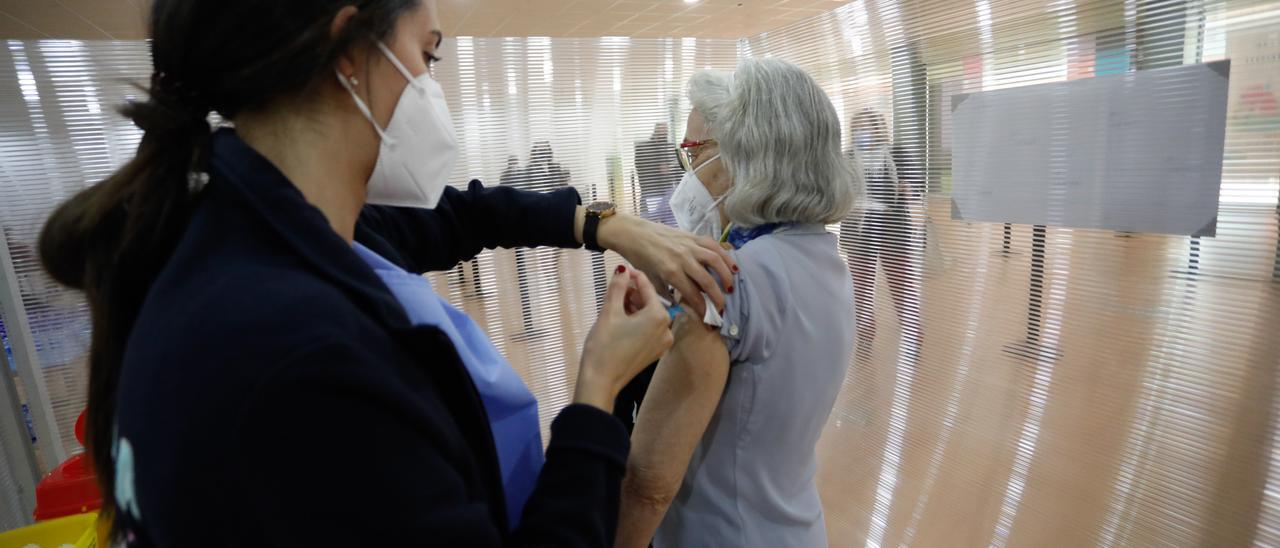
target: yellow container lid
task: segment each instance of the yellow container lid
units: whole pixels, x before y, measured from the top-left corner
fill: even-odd
[[[96,548],[98,539],[97,512],[91,512],[41,522],[22,528],[0,533],[0,547],[7,548]]]

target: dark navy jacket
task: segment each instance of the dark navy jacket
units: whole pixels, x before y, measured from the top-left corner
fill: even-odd
[[[147,297],[128,343],[120,386],[115,455],[121,523],[136,546],[367,546],[611,546],[616,528],[619,490],[629,444],[624,427],[607,413],[587,406],[569,406],[554,420],[545,468],[515,531],[507,523],[497,459],[486,415],[471,379],[447,337],[434,327],[411,327],[402,308],[379,279],[278,170],[227,129],[214,136],[212,176],[186,234]],[[448,189],[435,211],[366,207],[357,226],[356,240],[412,272],[448,268],[486,248],[541,245],[574,247],[573,210],[580,200],[572,188],[541,194],[473,184],[466,192]]]

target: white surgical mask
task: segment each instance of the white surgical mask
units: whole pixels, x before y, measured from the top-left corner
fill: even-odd
[[[457,147],[452,120],[441,86],[427,73],[414,77],[388,47],[378,41],[379,49],[408,81],[386,129],[379,127],[366,103],[361,99],[350,82],[341,73],[337,74],[339,81],[350,93],[360,111],[374,127],[382,140],[375,167],[367,186],[367,203],[373,204],[431,209],[436,206],[445,189],[457,155]]]
[[[854,133],[854,140],[856,147],[862,150],[868,150],[872,148],[873,142],[873,137],[871,133],[867,131],[858,131]]]
[[[698,178],[696,172],[720,157],[718,153],[708,160],[685,174],[670,198],[669,204],[679,228],[687,232],[717,239],[721,236],[722,228],[717,207],[727,197],[728,192],[715,199]]]

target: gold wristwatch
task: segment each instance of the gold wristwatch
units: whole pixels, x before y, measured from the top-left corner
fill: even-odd
[[[614,203],[605,201],[597,201],[586,206],[585,218],[583,230],[583,241],[586,248],[592,251],[603,252],[606,250],[600,246],[597,239],[597,235],[599,224],[601,220],[615,215],[617,211]]]

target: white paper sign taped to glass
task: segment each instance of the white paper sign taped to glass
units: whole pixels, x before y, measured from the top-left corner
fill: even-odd
[[[951,105],[954,126],[952,219],[1169,234],[1211,236],[1215,233],[1222,167],[1230,61],[1194,65],[952,96]]]

